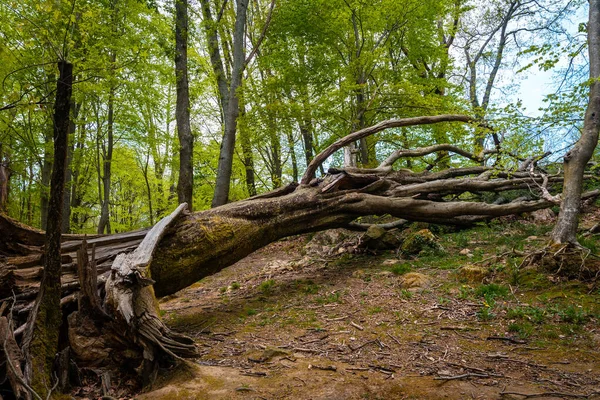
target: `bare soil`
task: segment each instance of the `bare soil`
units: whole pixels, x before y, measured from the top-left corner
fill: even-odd
[[[600,293],[595,285],[539,273],[510,255],[510,246],[520,243],[524,252],[542,247],[549,228],[526,222],[509,222],[500,227],[484,227],[469,231],[438,235],[444,252],[410,257],[392,252],[360,254],[339,253],[309,236],[294,237],[270,245],[225,270],[161,301],[160,307],[170,327],[193,337],[204,350],[201,358],[171,371],[161,371],[161,377],[151,390],[139,396],[143,399],[521,399],[530,397],[551,399],[600,397]],[[476,271],[465,275],[465,265]],[[594,236],[586,244],[594,246]]]

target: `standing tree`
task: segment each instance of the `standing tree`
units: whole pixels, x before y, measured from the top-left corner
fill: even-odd
[[[70,103],[72,90],[72,64],[61,60],[58,64],[60,74],[57,84],[53,123],[54,143],[54,160],[51,181],[45,247],[45,257],[43,278],[37,298],[29,317],[23,341],[23,348],[26,361],[25,371],[25,377],[37,393],[45,397],[53,386],[52,372],[55,355],[58,351],[59,333],[62,321],[60,300],[61,296],[61,226],[63,207],[68,141]]]
[[[188,31],[188,4],[187,0],[175,0],[175,36],[176,44],[175,61],[176,83],[177,98],[176,105],[176,118],[180,149],[179,148],[180,162],[178,184],[177,189],[178,199],[179,203],[187,203],[189,208],[192,209],[193,181],[193,137],[190,126],[190,110],[187,61]]]
[[[205,26],[211,63],[217,82],[221,107],[222,111],[224,132],[221,144],[215,188],[212,204],[215,207],[225,204],[228,200],[235,145],[237,119],[239,115],[239,98],[238,89],[242,83],[242,74],[246,65],[245,58],[245,35],[248,0],[238,0],[237,5],[233,35],[233,42],[231,74],[229,78],[225,75],[224,64],[221,57],[217,32],[217,24],[222,16],[221,12],[214,21],[208,0],[201,0]]]
[[[583,127],[580,138],[574,146],[564,157],[564,177],[565,181],[561,198],[560,213],[552,234],[552,242],[556,244],[567,243],[574,244],[578,243],[576,235],[581,204],[580,196],[583,190],[584,170],[596,147],[600,128],[600,4],[600,0],[589,0],[589,20],[587,26],[587,37],[588,45],[590,85],[588,106],[585,115]]]

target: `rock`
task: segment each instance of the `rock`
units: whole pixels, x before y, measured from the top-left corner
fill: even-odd
[[[400,279],[400,284],[403,289],[414,290],[421,289],[427,286],[429,282],[429,277],[421,273],[414,272],[410,272],[403,275]]]
[[[467,264],[460,268],[457,273],[459,280],[464,282],[477,283],[482,283],[486,277],[487,278],[489,274],[489,270],[483,267],[471,264]]]
[[[386,231],[385,229],[375,225],[369,227],[367,231],[362,236],[358,247],[363,249],[380,250],[396,250],[400,245],[402,241],[397,231],[393,230]]]
[[[358,236],[356,233],[342,229],[333,229],[331,230],[323,231],[315,234],[309,242],[304,247],[306,254],[313,255],[330,255],[336,252],[339,247],[348,247],[346,246],[340,246],[344,241],[353,240]]]
[[[352,275],[354,278],[363,279],[369,276],[369,275],[366,271],[362,269],[358,269],[353,272]]]
[[[550,209],[540,209],[542,210],[537,210],[532,212],[531,215],[532,221],[536,224],[545,224],[552,223],[556,220],[556,216],[554,212]]]
[[[274,358],[277,357],[289,356],[291,352],[278,348],[268,348],[262,351],[252,351],[247,355],[247,359],[252,362],[259,363],[270,361]]]
[[[385,235],[386,234],[386,230],[376,225],[371,225],[368,229],[365,234],[365,238],[371,240],[375,240],[379,239]]]
[[[427,248],[437,250],[441,250],[441,247],[437,241],[437,239],[433,233],[428,229],[422,229],[418,231],[413,233],[409,233],[405,239],[401,247],[402,252],[409,254],[417,254]]]

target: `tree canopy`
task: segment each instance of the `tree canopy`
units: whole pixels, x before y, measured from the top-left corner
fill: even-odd
[[[249,1],[244,15],[237,17],[243,2],[224,1],[189,4],[187,20],[190,132],[193,137],[191,186],[195,210],[209,208],[219,173],[223,133],[230,128],[232,141],[231,174],[228,183],[228,201],[239,200],[298,180],[315,155],[341,137],[387,119],[451,113],[471,115],[485,121],[488,128],[445,124],[413,128],[396,128],[350,143],[343,151],[336,152],[317,173],[322,175],[326,166],[375,167],[394,151],[449,142],[475,152],[494,147],[494,140],[502,140],[502,152],[494,159],[497,166],[515,161],[504,156],[517,153],[521,159],[569,147],[577,138],[565,134],[581,128],[583,108],[580,99],[588,80],[574,72],[586,69],[586,60],[579,58],[585,47],[582,2],[558,1],[543,7],[536,2],[495,1],[488,3],[437,0],[405,2],[401,7],[394,1]],[[65,59],[73,64],[75,74],[63,232],[120,232],[150,225],[176,207],[179,181],[179,140],[176,121],[175,3],[139,1],[72,1],[8,2],[0,6],[2,25],[0,120],[0,156],[6,179],[2,180],[0,207],[13,217],[32,226],[45,227],[52,160],[51,113],[57,76],[56,60]],[[564,80],[548,98],[546,112],[537,119],[524,114],[522,101],[513,95],[521,77],[538,69],[553,69]],[[437,170],[470,162],[443,152],[393,166]],[[235,37],[236,22],[244,27],[242,36]],[[237,107],[227,105],[235,96]],[[227,122],[232,111],[235,122]]]

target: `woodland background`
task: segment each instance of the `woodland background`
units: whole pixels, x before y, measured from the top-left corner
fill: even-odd
[[[552,151],[555,161],[578,139],[589,86],[585,27],[587,1],[496,0],[485,2],[458,0],[283,0],[268,2],[263,0],[170,2],[130,0],[8,1],[0,3],[0,164],[0,209],[28,225],[45,228],[53,154],[52,113],[58,74],[56,60],[66,59],[75,66],[63,232],[121,232],[151,225],[178,205],[177,187],[180,176],[179,148],[191,148],[193,175],[185,178],[193,190],[192,205],[196,211],[216,205],[214,196],[224,131],[234,131],[229,163],[233,167],[224,200],[234,201],[277,188],[290,181],[297,181],[314,155],[348,133],[389,118],[456,113],[472,115],[493,127],[505,153],[526,157]],[[358,142],[352,149],[336,153],[326,166],[374,167],[396,148],[410,149],[440,143],[453,143],[476,153],[495,144],[490,131],[467,125],[440,124],[432,126],[391,129]],[[516,95],[521,78],[551,69],[557,78],[537,117],[528,116]],[[180,143],[176,112],[178,73],[175,60],[182,55],[175,38],[177,23],[186,42],[188,93],[190,130],[188,140]],[[447,157],[438,161],[435,154],[406,161],[400,167],[437,170],[470,162]],[[185,19],[177,18],[176,6],[186,10]],[[509,164],[516,161],[499,157],[497,162]]]

